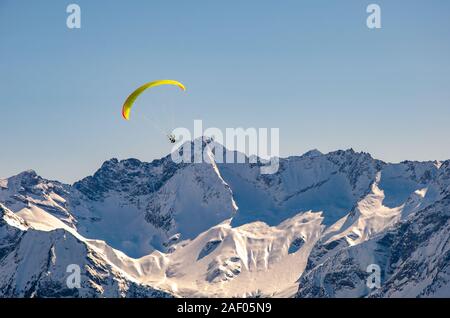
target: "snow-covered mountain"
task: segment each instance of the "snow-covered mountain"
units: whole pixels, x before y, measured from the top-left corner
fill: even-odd
[[[164,292],[136,282],[122,269],[117,267],[115,261],[110,258],[127,257],[121,253],[114,251],[102,242],[88,242],[68,228],[59,220],[47,214],[39,216],[48,219],[38,221],[48,225],[53,223],[54,229],[44,226],[35,228],[0,203],[0,297],[171,297],[171,295]],[[73,263],[80,267],[80,288],[69,288],[67,284],[69,277],[68,270]]]
[[[209,160],[203,163],[174,163],[170,156],[147,163],[135,159],[106,161],[95,174],[71,185],[44,179],[31,170],[0,181],[0,297],[64,296],[69,297],[184,297],[191,296],[220,297],[333,297],[450,296],[449,254],[450,162],[408,162],[389,164],[372,158],[369,154],[346,150],[323,154],[315,150],[300,156],[280,159],[280,167],[277,173],[268,176],[260,173],[260,164],[248,162],[236,164],[215,162],[214,142],[208,141],[202,145],[210,147]],[[380,289],[373,290],[366,287],[367,267],[370,263],[382,267],[382,283]],[[81,268],[81,288],[71,289],[65,285],[69,274],[66,267],[73,263]]]

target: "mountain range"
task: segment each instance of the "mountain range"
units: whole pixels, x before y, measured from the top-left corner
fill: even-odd
[[[205,139],[202,146],[210,148],[209,161],[201,163],[174,163],[169,155],[159,160],[144,163],[136,159],[106,161],[94,174],[70,185],[42,178],[35,171],[30,170],[0,181],[0,297],[382,297],[450,297],[450,160],[443,161],[387,163],[351,149],[331,152],[326,154],[313,150],[302,155],[279,159],[279,169],[275,174],[265,175],[260,172],[260,164],[247,159],[244,163],[219,163],[215,158],[215,142]],[[81,283],[79,288],[69,288],[66,282],[70,274],[66,268],[74,264],[80,267]],[[366,270],[373,263],[381,269],[381,285],[373,289],[366,284],[371,273]]]

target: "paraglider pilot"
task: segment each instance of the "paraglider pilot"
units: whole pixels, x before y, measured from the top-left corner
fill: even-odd
[[[170,135],[169,133],[168,138],[170,142],[170,143],[174,144],[176,141],[175,135],[171,134]]]

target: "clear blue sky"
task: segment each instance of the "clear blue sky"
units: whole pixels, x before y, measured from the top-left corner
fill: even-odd
[[[45,177],[71,182],[94,172],[103,161],[112,157],[125,158],[133,157],[148,161],[166,154],[171,149],[166,140],[142,117],[160,114],[151,106],[170,100],[169,107],[176,110],[175,125],[191,127],[195,118],[203,119],[206,126],[224,127],[281,127],[281,155],[300,154],[315,147],[324,152],[346,148],[370,152],[374,157],[388,161],[450,159],[450,0],[416,1],[308,0],[155,1],[58,0],[48,1],[0,0],[0,107],[1,113],[0,178],[32,168]],[[189,90],[185,93],[163,90],[143,96],[134,114],[134,121],[124,122],[120,115],[121,105],[129,92],[142,83],[162,77],[181,80]],[[82,8],[82,29],[70,31],[66,26],[66,6],[74,1]],[[382,8],[382,29],[373,31],[366,27],[366,6],[377,2]]]

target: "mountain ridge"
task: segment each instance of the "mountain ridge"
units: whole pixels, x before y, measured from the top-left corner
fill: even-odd
[[[297,157],[280,158],[278,171],[271,175],[261,175],[259,165],[248,160],[237,164],[215,162],[215,149],[210,143],[210,160],[202,163],[173,163],[169,156],[148,163],[133,159],[119,160],[114,158],[105,162],[94,174],[70,185],[42,178],[30,170],[0,181],[0,202],[2,207],[28,224],[25,230],[18,220],[7,223],[8,233],[18,227],[19,233],[36,231],[44,238],[59,229],[76,236],[84,251],[93,250],[104,265],[116,269],[120,275],[107,270],[110,283],[99,289],[93,289],[89,295],[123,297],[131,294],[126,290],[133,289],[139,295],[159,296],[159,290],[167,296],[248,297],[256,296],[275,297],[297,296],[313,297],[345,295],[351,297],[371,296],[384,297],[396,294],[391,290],[375,293],[364,288],[365,273],[358,270],[359,281],[351,283],[359,288],[341,292],[346,283],[328,284],[325,290],[315,284],[317,277],[331,277],[338,274],[322,266],[340,258],[352,268],[362,268],[361,261],[345,251],[377,244],[378,238],[434,206],[440,206],[432,215],[440,215],[446,223],[448,216],[442,203],[450,191],[450,161],[408,161],[392,164],[375,159],[369,154],[348,149],[323,154],[315,149]],[[9,243],[2,246],[18,244],[12,250],[2,247],[2,252],[9,255],[20,248],[20,243]],[[4,295],[25,295],[22,284],[13,294],[3,291]],[[86,269],[88,257],[80,253],[80,261]],[[438,294],[447,293],[445,280],[443,289],[435,289]],[[0,270],[12,266],[9,262],[0,264]],[[433,294],[416,289],[417,296]],[[115,282],[129,286],[120,291]],[[419,244],[432,244],[429,237]],[[96,279],[86,278],[86,284],[92,284]],[[26,255],[19,262],[28,262]],[[9,276],[8,281],[17,283]]]

